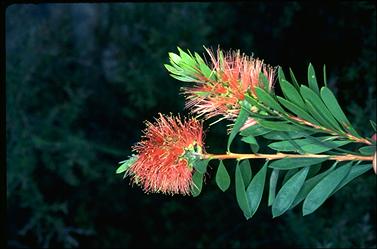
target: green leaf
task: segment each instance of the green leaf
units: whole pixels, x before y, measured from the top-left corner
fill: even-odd
[[[300,91],[305,101],[310,103],[312,105],[310,109],[315,109],[320,115],[323,120],[323,125],[326,127],[334,129],[340,131],[342,131],[342,129],[334,118],[332,114],[325,105],[317,93],[316,93],[311,89],[305,86],[301,86]],[[313,115],[319,115],[314,112]]]
[[[306,197],[311,190],[326,176],[331,172],[332,172],[335,167],[336,167],[337,163],[334,163],[329,169],[313,177],[312,177],[306,181],[301,189],[297,195],[295,199],[290,208],[291,209],[293,208],[306,198]],[[310,173],[309,171],[308,175]]]
[[[180,63],[182,63],[183,62],[191,67],[194,67],[195,65],[196,64],[194,59],[188,54],[178,47],[177,48],[180,54],[181,59]]]
[[[197,80],[193,78],[186,76],[179,76],[172,74],[170,74],[170,76],[180,81],[187,82],[197,82]]]
[[[216,182],[219,188],[224,192],[229,188],[230,184],[230,177],[224,165],[222,160],[220,160],[216,175]]]
[[[121,165],[116,169],[116,174],[119,174],[125,172],[138,158],[138,156],[134,155],[132,156],[128,159],[121,162],[120,161]]]
[[[233,140],[239,131],[242,126],[243,126],[246,121],[248,117],[248,114],[246,110],[242,108],[241,108],[240,112],[237,118],[229,136],[227,145],[227,149],[228,153],[230,150],[230,146]]]
[[[267,112],[270,111],[268,107],[265,106],[258,102],[255,98],[248,95],[245,95],[245,100],[249,105],[254,106],[258,108],[260,109],[258,110],[262,110]]]
[[[360,153],[364,155],[373,155],[376,151],[376,146],[372,145],[370,146],[366,146],[359,148]]]
[[[311,63],[310,63],[308,67],[308,84],[311,90],[312,89],[315,93],[319,94],[319,89],[318,84],[316,78],[314,69]]]
[[[192,177],[193,182],[193,186],[192,187],[191,192],[193,196],[193,197],[197,197],[201,192],[202,189],[203,177],[205,175],[197,171],[195,171]]]
[[[280,84],[281,82],[281,81],[286,79],[283,71],[281,66],[279,66],[278,69],[278,78]]]
[[[351,169],[349,173],[340,183],[332,193],[330,196],[332,195],[354,179],[372,169],[372,164],[364,164],[362,165],[354,165]]]
[[[267,169],[268,160],[266,162],[259,172],[254,176],[246,190],[247,194],[248,203],[250,208],[251,213],[250,218],[254,215],[258,208],[261,200],[262,198],[264,187]]]
[[[235,173],[235,182],[236,196],[238,204],[242,211],[243,211],[244,215],[247,219],[251,218],[251,211],[250,206],[248,202],[247,195],[245,190],[245,186],[243,180],[243,179],[239,165],[239,164],[238,160],[237,163]]]
[[[253,153],[257,153],[259,149],[259,146],[257,140],[253,137],[255,136],[249,135],[251,136],[244,137],[240,140],[246,143],[250,144],[251,148],[253,152]]]
[[[246,187],[250,182],[252,177],[252,173],[250,164],[249,160],[245,159],[246,160],[242,160],[239,164],[239,168],[240,168],[243,180],[243,181]]]
[[[310,114],[300,107],[289,101],[280,97],[281,96],[277,96],[278,101],[286,108],[290,111],[292,112],[302,119],[303,119],[317,125],[319,124]]]
[[[206,171],[208,163],[211,160],[209,159],[198,159],[194,161],[193,166],[199,173],[204,174]]]
[[[300,129],[295,126],[289,124],[288,122],[284,121],[272,121],[262,120],[258,120],[258,123],[263,127],[267,129],[278,131],[297,131]]]
[[[277,151],[289,151],[298,152],[297,146],[307,153],[313,153],[315,154],[320,153],[334,149],[350,143],[352,141],[346,140],[348,141],[329,141],[335,138],[332,136],[326,136],[322,137],[308,137],[304,139],[297,139],[289,141],[281,141],[272,143],[267,146]]]
[[[286,80],[282,80],[280,83],[281,88],[284,95],[289,101],[302,108],[305,107],[305,104],[301,96],[294,86],[287,81]]]
[[[253,137],[263,135],[270,132],[270,129],[267,129],[263,127],[258,124],[253,125],[241,131],[240,134],[242,136],[248,136],[252,135]]]
[[[327,87],[327,81],[326,70],[326,66],[324,63],[323,70],[323,78],[325,87]]]
[[[284,109],[280,106],[278,102],[268,93],[264,90],[258,87],[255,87],[256,94],[259,100],[263,102],[264,104],[273,109],[280,112],[285,113]]]
[[[285,158],[278,160],[273,161],[269,166],[271,168],[284,170],[297,168],[311,166],[325,161],[329,159],[327,157],[325,158]]]
[[[347,176],[350,171],[352,165],[352,161],[335,170],[328,175],[323,178],[309,193],[305,199],[303,205],[303,216],[307,215],[313,212],[323,204],[326,200],[332,193],[343,179]]]
[[[277,169],[273,169],[273,170],[270,177],[269,188],[268,206],[271,206],[275,199],[275,196],[277,183],[279,176],[279,170]]]
[[[208,78],[212,78],[212,74],[213,75],[211,70],[200,56],[200,55],[195,52],[195,56],[197,63],[198,61],[200,71],[201,71],[204,76]]]
[[[313,132],[305,131],[290,131],[286,132],[282,131],[272,131],[262,136],[265,138],[271,140],[280,140],[295,139],[300,138],[307,137],[313,134]]]
[[[164,64],[164,66],[170,73],[178,75],[181,75],[183,71],[181,70],[179,70],[176,68],[167,64]]]
[[[285,174],[283,179],[282,184],[283,185],[295,174],[299,171],[299,168],[294,168],[296,169],[291,169],[285,172],[287,173]]]
[[[336,98],[329,88],[325,87],[321,87],[321,97],[326,106],[334,117],[335,117],[341,125],[351,132],[352,135],[360,137],[355,130],[354,130],[349,121],[342,110]]]
[[[302,187],[304,183],[309,170],[309,167],[305,167],[298,172],[287,181],[282,187],[278,193],[274,202],[273,201],[272,209],[272,213],[274,218],[281,215],[282,214],[289,209],[289,208]]]
[[[376,132],[376,123],[374,122],[375,121],[369,120],[372,127],[375,132]]]
[[[289,69],[292,82],[297,90],[298,88],[299,90],[299,85],[293,72],[290,67]]]
[[[171,62],[173,62],[178,65],[180,63],[181,59],[181,57],[174,53],[171,52],[169,53],[168,54]]]
[[[319,164],[313,165],[311,165],[309,170],[307,178],[310,178],[318,174],[318,173],[321,169],[322,165],[320,162]]]

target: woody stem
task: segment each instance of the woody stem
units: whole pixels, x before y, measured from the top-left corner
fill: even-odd
[[[327,158],[328,160],[343,161],[372,161],[374,156],[362,156],[349,154],[345,155],[329,155],[307,154],[286,154],[282,153],[272,154],[249,154],[229,153],[226,154],[206,154],[202,155],[202,159],[217,159],[221,160],[228,159],[235,159],[239,160],[250,159],[263,159],[274,160],[286,158]]]

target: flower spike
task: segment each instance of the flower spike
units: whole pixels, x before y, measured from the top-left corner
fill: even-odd
[[[131,166],[127,168],[126,175],[132,176],[132,181],[143,188],[144,192],[160,192],[166,194],[190,194],[191,189],[193,184],[192,179],[193,167],[187,157],[193,153],[201,153],[203,146],[203,134],[202,123],[193,118],[181,121],[180,117],[166,116],[160,114],[154,123],[147,122],[142,141],[133,146],[133,151],[137,153],[136,160]]]

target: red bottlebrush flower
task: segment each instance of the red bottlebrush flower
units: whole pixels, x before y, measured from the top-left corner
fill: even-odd
[[[133,150],[138,154],[136,160],[127,170],[126,174],[132,176],[133,182],[143,187],[145,192],[161,192],[167,194],[190,194],[191,189],[193,184],[192,179],[192,173],[193,169],[185,155],[187,151],[195,153],[201,153],[203,146],[203,131],[201,122],[193,118],[183,121],[178,117],[164,116],[161,113],[154,123],[147,122],[142,141],[133,146]]]
[[[217,58],[212,51],[207,50],[210,56],[213,66],[213,72],[216,76],[216,80],[210,79],[202,75],[199,77],[202,82],[197,84],[193,87],[183,88],[187,100],[186,104],[186,108],[190,108],[192,112],[204,117],[208,119],[215,116],[220,115],[228,119],[233,119],[237,117],[241,108],[239,102],[244,99],[246,93],[251,93],[255,98],[255,86],[262,87],[259,78],[260,73],[264,74],[268,80],[268,90],[272,90],[275,72],[275,69],[265,64],[261,60],[243,55],[239,51],[235,52],[230,52],[224,56],[220,50],[217,51]]]

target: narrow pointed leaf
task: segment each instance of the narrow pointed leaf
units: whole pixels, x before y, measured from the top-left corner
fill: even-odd
[[[171,73],[177,75],[182,75],[180,74],[184,71],[180,70],[179,70],[174,67],[167,64],[164,64],[164,67]]]
[[[256,136],[264,135],[265,134],[269,133],[271,130],[263,127],[258,124],[251,126],[241,131],[240,134],[242,136],[247,136],[251,135],[255,137]]]
[[[243,126],[246,121],[248,117],[248,114],[246,110],[242,108],[241,108],[240,112],[237,118],[229,136],[227,145],[227,149],[228,153],[230,151],[230,147],[233,140],[239,131],[242,126]]]
[[[376,123],[374,121],[370,120],[370,123],[372,127],[375,132],[377,131],[376,128]]]
[[[360,153],[364,155],[373,155],[376,151],[376,146],[372,145],[370,146],[366,146],[359,148]]]
[[[352,161],[335,170],[321,180],[310,192],[305,199],[303,205],[303,216],[307,215],[313,212],[321,206],[328,198],[336,188],[343,179],[347,176],[350,171],[352,165]]]
[[[277,184],[279,176],[279,170],[277,169],[273,169],[273,170],[270,177],[269,188],[268,206],[271,206],[275,199],[276,189]]]
[[[290,151],[297,152],[297,146],[307,153],[313,153],[315,154],[320,153],[334,149],[350,143],[352,141],[346,140],[348,141],[337,140],[333,141],[334,137],[328,136],[322,137],[308,137],[304,139],[296,139],[289,141],[281,141],[272,143],[267,146],[277,151]],[[293,141],[296,144],[292,144]]]
[[[193,164],[194,167],[199,173],[204,174],[206,172],[207,166],[210,160],[208,159],[197,159],[199,160],[195,160]]]
[[[286,79],[283,71],[281,67],[279,65],[278,70],[278,79],[280,83],[281,81]]]
[[[309,167],[305,167],[298,172],[287,181],[282,187],[278,193],[274,202],[273,201],[272,210],[273,217],[275,217],[279,216],[289,209],[289,208],[302,187],[304,183],[309,170]]]
[[[307,178],[311,178],[317,175],[320,170],[321,170],[322,165],[321,163],[317,163],[319,164],[311,165],[310,167]]]
[[[259,100],[263,102],[264,104],[273,109],[280,112],[284,113],[284,110],[274,98],[268,93],[264,90],[258,87],[255,87],[255,90]]]
[[[311,190],[326,176],[336,168],[337,163],[334,163],[330,168],[323,172],[315,176],[310,178],[306,181],[296,197],[290,208],[291,209],[293,208],[306,198],[306,197]]]
[[[326,66],[324,63],[323,70],[323,78],[325,87],[327,87],[327,81],[326,70]]]
[[[238,162],[237,163],[237,164],[235,172],[235,185],[237,202],[242,211],[243,211],[244,215],[247,219],[251,218],[251,211],[250,206],[248,202],[248,198],[246,192],[244,183],[240,168]]]
[[[193,182],[193,186],[192,187],[191,192],[193,196],[193,197],[197,197],[201,192],[202,189],[203,177],[205,175],[197,171],[195,171],[192,178]]]
[[[242,160],[239,164],[239,166],[245,186],[248,186],[252,178],[252,172],[249,160],[245,159],[247,160]]]
[[[352,135],[360,137],[355,130],[354,130],[349,121],[345,115],[336,98],[330,89],[326,87],[322,87],[321,90],[321,97],[326,106],[334,117],[338,120],[339,123],[343,125],[346,129],[350,131]]]
[[[240,140],[246,143],[250,144],[251,150],[252,148],[253,153],[257,153],[259,149],[259,146],[257,140],[253,137],[255,136],[249,135],[251,136],[244,137]]]
[[[282,81],[280,84],[282,90],[284,95],[289,101],[302,108],[306,105],[305,104],[301,96],[295,87],[287,81],[286,80],[282,80]]]
[[[174,53],[170,52],[171,53],[168,53],[170,60],[171,61],[178,65],[181,60],[181,57]]]
[[[216,182],[219,188],[224,192],[229,188],[230,184],[230,177],[224,165],[222,160],[220,160],[216,175]]]
[[[285,174],[283,179],[282,184],[283,185],[295,174],[299,171],[299,168],[295,168],[293,169],[287,170]]]
[[[136,156],[131,156],[129,159],[122,161],[120,166],[116,169],[116,174],[119,174],[124,172],[136,161],[138,157]]]
[[[258,122],[260,125],[266,129],[268,129],[278,131],[298,131],[301,130],[297,127],[292,125],[285,121],[272,121],[262,120],[258,120]]]
[[[312,89],[315,93],[319,94],[319,89],[317,81],[315,74],[315,71],[311,63],[310,63],[308,67],[308,84],[311,90]]]
[[[291,78],[292,82],[297,89],[299,89],[299,86],[298,81],[297,81],[295,76],[291,68],[289,68]]]
[[[200,56],[200,55],[195,52],[194,54],[195,54],[196,61],[198,62],[200,70],[203,74],[205,77],[210,78],[211,78],[212,71],[211,70]]]
[[[281,140],[294,139],[307,137],[313,134],[313,132],[307,131],[287,131],[289,132],[281,131],[272,131],[268,133],[263,135],[264,138],[271,140]]]
[[[327,160],[329,158],[325,157],[327,158],[284,158],[279,160],[275,160],[268,166],[271,168],[284,170],[297,168],[310,166],[321,163]]]
[[[332,193],[330,196],[334,194],[354,179],[372,169],[372,164],[364,164],[362,165],[356,165],[352,167],[349,173],[340,183]]]
[[[246,190],[247,194],[248,202],[250,209],[251,213],[250,218],[254,215],[258,208],[262,198],[264,187],[267,169],[267,166],[268,162],[266,162],[259,172],[254,176]]]
[[[339,125],[339,124],[335,119],[331,113],[323,102],[319,95],[311,89],[305,86],[301,86],[300,90],[301,94],[306,102],[309,102],[312,106],[313,110],[314,109],[321,115],[322,119],[326,121],[327,122],[323,124],[327,126],[325,127],[330,127],[336,130],[341,131],[342,131],[342,129]]]
[[[309,113],[297,105],[287,100],[282,98],[279,96],[277,96],[278,101],[286,108],[290,111],[297,115],[300,118],[310,122],[317,125],[319,124]]]

